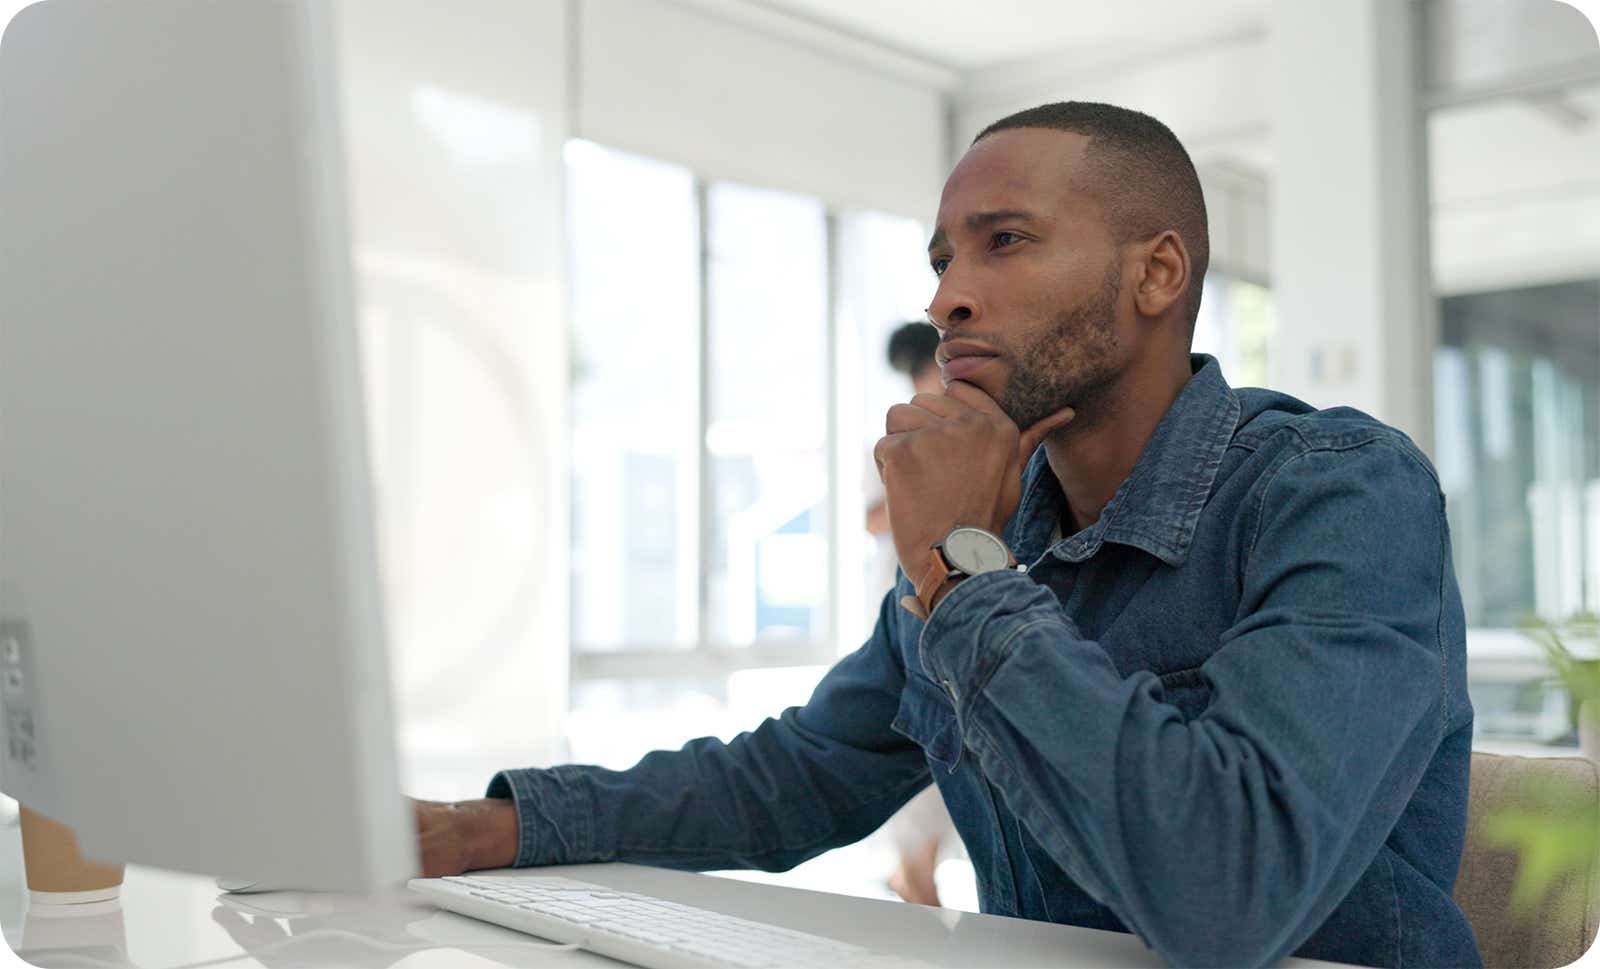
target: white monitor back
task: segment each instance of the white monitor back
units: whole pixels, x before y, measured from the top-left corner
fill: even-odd
[[[0,747],[0,788],[74,825],[89,856],[325,888],[362,888],[403,879],[414,872],[412,822],[398,786],[352,297],[327,4],[321,0],[49,0],[21,11],[0,42],[0,605],[6,740]]]

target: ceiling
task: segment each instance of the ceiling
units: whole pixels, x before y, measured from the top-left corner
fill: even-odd
[[[1270,0],[1121,0],[1115,4],[1092,0],[986,0],[981,4],[968,0],[748,0],[752,5],[780,11],[953,69],[964,70],[1012,63],[1050,53],[1083,50],[1100,54],[1103,44],[1122,44],[1141,49],[1182,39],[1211,35],[1266,20]]]
[[[1432,194],[1436,205],[1461,209],[1498,207],[1534,199],[1556,202],[1600,195],[1596,159],[1600,159],[1600,83],[1537,98],[1508,98],[1438,111],[1429,120],[1429,140]]]

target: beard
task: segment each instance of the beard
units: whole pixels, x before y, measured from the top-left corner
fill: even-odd
[[[1114,321],[1121,280],[1120,267],[1114,260],[1103,278],[1100,289],[1077,306],[1059,311],[1030,337],[1005,351],[1015,363],[1011,377],[996,402],[1021,431],[1065,407],[1072,406],[1080,412],[1072,424],[1081,427],[1090,422],[1096,403],[1120,372],[1116,362],[1118,345]]]

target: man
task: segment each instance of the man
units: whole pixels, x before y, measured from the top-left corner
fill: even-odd
[[[975,865],[985,912],[1133,931],[1171,963],[1264,966],[1290,953],[1383,966],[1480,964],[1470,928],[1450,897],[1464,831],[1471,725],[1464,675],[1464,617],[1451,567],[1442,496],[1430,465],[1404,435],[1348,408],[1320,412],[1271,391],[1230,389],[1212,359],[1187,353],[1208,254],[1200,184],[1180,143],[1154,119],[1110,106],[1065,102],[1014,114],[981,133],[946,182],[929,256],[940,281],[929,314],[940,330],[945,393],[891,408],[877,454],[904,579],[885,602],[871,640],[827,674],[810,701],[726,745],[708,739],[648,756],[626,773],[574,766],[500,773],[483,802],[418,806],[424,861],[430,875],[472,866],[622,860],[684,868],[785,867],[865,835],[930,779],[937,781]]]

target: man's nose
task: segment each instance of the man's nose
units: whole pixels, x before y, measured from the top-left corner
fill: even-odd
[[[978,302],[972,293],[952,277],[948,270],[941,279],[933,301],[927,309],[928,321],[942,332],[972,321],[978,314]]]

